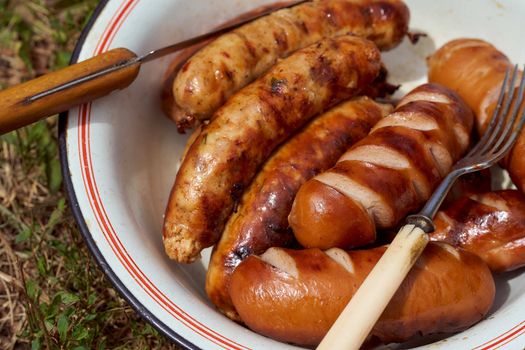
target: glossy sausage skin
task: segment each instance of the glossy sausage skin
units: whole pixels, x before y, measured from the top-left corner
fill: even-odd
[[[193,56],[183,67],[174,81],[173,92],[178,111],[174,117],[180,130],[193,125],[195,121],[206,120],[237,91],[268,71],[278,60],[286,57],[297,50],[313,44],[324,38],[331,38],[350,33],[373,41],[382,49],[389,49],[400,43],[408,31],[409,11],[405,4],[398,0],[315,0],[289,9],[284,9],[245,25],[220,37]]]
[[[381,105],[366,97],[359,97],[339,105],[318,117],[277,150],[267,162],[244,193],[235,212],[228,221],[220,240],[214,249],[207,271],[206,290],[211,301],[224,313],[229,317],[237,320],[238,316],[233,307],[229,294],[229,287],[231,275],[236,266],[249,255],[262,253],[271,247],[291,246],[295,240],[289,227],[287,218],[296,192],[303,183],[317,174],[331,167],[349,146],[366,136],[374,124],[391,111],[391,105]]]
[[[506,56],[491,44],[478,39],[459,39],[447,43],[428,59],[429,75],[429,81],[442,84],[457,92],[475,112],[477,128],[480,133],[484,131],[490,121],[491,116],[496,104],[498,95],[507,69],[513,69],[513,65]],[[513,181],[519,189],[525,192],[525,129],[520,135],[516,144],[504,161],[504,166],[508,170]]]
[[[441,206],[443,208],[451,205],[461,198],[461,197],[489,192],[492,190],[492,175],[490,169],[486,169],[480,171],[464,175],[457,179],[447,195]]]
[[[369,250],[345,252],[336,248],[325,253],[317,249],[297,251],[272,248],[261,257],[251,256],[238,266],[233,275],[230,292],[233,302],[243,321],[254,331],[277,340],[307,346],[314,346],[318,344],[386,249],[386,246]],[[478,257],[468,252],[455,249],[448,245],[431,243],[417,262],[396,293],[370,334],[379,338],[383,343],[402,342],[416,336],[460,331],[481,320],[489,310],[494,300],[495,288],[492,276],[485,263]]]
[[[161,93],[161,106],[164,113],[167,117],[175,121],[177,120],[177,116],[181,111],[175,101],[173,93],[173,85],[176,77],[189,59],[198,51],[210,43],[215,39],[209,39],[181,51],[173,60],[169,65],[164,75]],[[284,3],[275,3],[277,4],[264,5],[252,11],[243,14],[223,24],[222,26],[228,26],[240,21],[246,20],[253,16],[271,9],[275,6],[284,5]],[[186,128],[193,126],[181,120],[177,125],[180,133],[184,134],[186,132]]]
[[[299,243],[304,247],[326,249],[333,247],[346,249],[374,242],[376,237],[375,228],[392,229],[409,213],[418,209],[429,197],[436,186],[468,147],[473,118],[471,111],[455,93],[439,85],[426,84],[409,93],[400,103],[394,112],[379,122],[368,136],[349,149],[333,168],[315,177],[302,186],[295,198],[289,218],[290,224]],[[374,225],[365,224],[367,215]]]
[[[492,45],[482,40],[476,39],[457,39],[446,44],[427,59],[429,70],[429,81],[438,83],[448,87],[458,93],[475,113],[478,130],[482,130],[489,121],[489,110],[497,100],[498,94],[505,75],[505,71],[511,66],[509,59]]]
[[[205,126],[188,151],[176,177],[166,212],[163,235],[166,252],[172,258],[180,262],[191,262],[198,258],[201,250],[217,242],[226,222],[243,191],[250,183],[257,170],[268,158],[276,147],[313,117],[341,101],[359,93],[377,77],[381,68],[380,53],[372,42],[353,36],[342,36],[335,39],[327,39],[297,52],[275,66],[264,76],[235,95],[217,112],[213,121]]]
[[[447,208],[438,212],[435,219],[436,231],[430,235],[432,241],[442,241],[474,253],[484,260],[492,271],[497,272],[511,271],[521,267],[525,266],[525,196],[517,190],[506,190],[472,195],[463,197]]]
[[[176,116],[180,110],[177,106],[173,94],[173,84],[176,77],[187,60],[191,57],[200,49],[209,43],[209,41],[204,41],[204,42],[197,44],[182,51],[177,56],[169,65],[164,74],[160,97],[162,112],[169,118],[175,120]],[[178,127],[180,133],[185,133],[186,126],[182,125]]]

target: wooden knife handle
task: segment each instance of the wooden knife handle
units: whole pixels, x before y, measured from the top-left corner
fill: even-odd
[[[137,76],[140,69],[140,63],[138,62],[68,88],[34,100],[29,99],[34,96],[65,84],[72,81],[103,70],[120,65],[137,56],[129,50],[122,48],[117,48],[87,60],[18,85],[0,91],[0,135],[30,124],[44,118],[69,109],[75,106],[106,95],[115,90],[124,88],[131,84]]]

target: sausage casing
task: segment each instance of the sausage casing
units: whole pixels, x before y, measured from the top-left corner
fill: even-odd
[[[494,111],[499,93],[507,69],[512,69],[513,65],[505,55],[492,45],[482,40],[465,38],[454,40],[446,44],[428,58],[429,76],[429,81],[442,84],[457,92],[475,112],[476,122],[478,131],[482,134],[486,128]],[[503,162],[503,166],[508,170],[513,181],[520,190],[525,193],[525,129],[519,136],[515,145]]]
[[[295,198],[289,218],[290,224],[299,243],[305,247],[325,249],[336,247],[346,249],[374,242],[376,237],[375,228],[386,229],[394,228],[408,213],[417,209],[429,198],[433,190],[467,148],[473,121],[472,113],[461,99],[455,93],[439,85],[427,84],[414,90],[405,97],[393,113],[379,122],[368,136],[350,148],[333,168],[313,178],[303,185]],[[371,217],[374,225],[355,225],[356,222],[366,222],[365,216]]]
[[[336,248],[324,253],[317,249],[297,251],[272,248],[261,257],[251,256],[239,265],[233,274],[230,291],[233,302],[243,321],[254,331],[281,341],[313,347],[318,344],[386,249],[381,247],[369,250],[345,252]],[[414,336],[461,331],[481,320],[493,303],[495,292],[494,282],[490,271],[482,260],[473,254],[453,248],[449,245],[430,243],[392,299],[371,333],[385,343],[406,341]]]
[[[483,129],[489,121],[490,111],[497,99],[506,71],[511,65],[509,59],[490,44],[482,40],[476,39],[457,39],[446,44],[427,59],[429,70],[429,81],[441,84],[457,92],[475,113],[478,130]]]
[[[525,265],[525,197],[521,192],[514,190],[500,191],[476,194],[472,194],[461,198],[448,207],[438,212],[435,219],[436,230],[429,237],[434,241],[442,241],[474,253],[484,260],[492,271],[497,272],[512,271]]]
[[[206,125],[189,149],[176,177],[166,212],[163,235],[166,251],[170,257],[180,262],[191,262],[199,256],[201,250],[217,242],[227,220],[244,189],[251,181],[257,170],[277,146],[314,116],[343,100],[358,94],[377,77],[381,68],[380,53],[372,42],[349,35],[331,39],[327,39],[295,53],[275,66],[264,76],[235,95],[219,110],[210,124]]]
[[[366,97],[360,97],[342,103],[316,118],[291,139],[279,148],[266,163],[242,196],[237,209],[227,222],[221,238],[215,247],[207,270],[206,291],[211,301],[224,313],[232,319],[238,319],[229,295],[229,287],[231,275],[236,266],[249,255],[262,253],[271,247],[290,246],[295,240],[289,227],[287,218],[296,192],[303,183],[320,172],[330,168],[350,145],[365,137],[373,126],[392,109],[390,105],[381,105]]]
[[[295,51],[315,43],[324,38],[334,37],[350,33],[374,41],[381,49],[390,49],[399,43],[408,31],[409,11],[405,4],[398,0],[317,0],[275,12],[270,15],[256,20],[220,37],[197,53],[182,67],[173,84],[173,92],[178,112],[174,116],[180,130],[192,125],[195,120],[206,120],[237,91],[268,71],[279,59],[287,57]]]

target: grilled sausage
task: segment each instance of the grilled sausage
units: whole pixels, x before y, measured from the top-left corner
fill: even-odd
[[[175,121],[177,120],[177,114],[180,113],[180,109],[177,105],[173,93],[173,85],[176,77],[182,68],[191,57],[198,51],[213,41],[213,39],[209,39],[201,42],[181,51],[170,64],[164,75],[163,83],[161,93],[161,104],[164,114],[171,119]],[[226,22],[221,26],[228,26],[238,22],[246,20],[258,14],[270,10],[276,6],[282,5],[282,3],[278,3],[276,4],[264,5],[253,10],[242,14],[241,15]],[[192,124],[185,124],[186,120],[181,120],[177,125],[180,133],[185,133],[185,130],[193,126]]]
[[[477,130],[482,134],[490,121],[490,117],[494,111],[500,89],[507,69],[513,66],[507,57],[490,44],[484,41],[476,39],[459,39],[447,43],[428,59],[429,75],[429,81],[442,84],[457,92],[475,112]],[[525,193],[525,129],[520,135],[516,144],[502,164],[509,172],[512,179],[518,188]]]
[[[210,42],[208,40],[195,45],[184,50],[180,53],[177,56],[169,65],[164,74],[160,97],[161,101],[161,107],[164,114],[169,118],[175,120],[176,116],[180,109],[177,106],[173,94],[173,86],[175,78],[188,59],[192,56],[200,49]],[[177,125],[180,133],[185,133],[186,128],[192,125],[184,125],[182,120],[180,125]]]
[[[298,251],[272,248],[260,257],[251,256],[241,263],[233,273],[230,291],[235,308],[248,327],[259,333],[277,340],[307,346],[314,346],[319,343],[384,252],[385,246],[369,250],[348,252],[335,248],[324,253],[317,249]],[[482,319],[493,303],[495,292],[494,282],[490,271],[480,258],[466,251],[457,250],[446,244],[430,243],[392,299],[371,333],[385,343],[406,341],[414,336],[461,331]]]
[[[289,141],[277,150],[267,162],[244,193],[235,212],[229,219],[219,242],[215,247],[208,268],[206,286],[207,293],[213,303],[230,318],[238,320],[238,316],[233,307],[229,294],[230,277],[236,266],[249,255],[262,253],[271,247],[292,245],[295,240],[289,227],[287,218],[295,195],[300,185],[320,172],[329,169],[350,145],[366,136],[374,124],[391,111],[391,105],[381,105],[366,97],[360,97],[341,104],[315,119]]]
[[[334,39],[327,39],[297,52],[275,66],[264,76],[235,95],[217,112],[213,121],[205,126],[188,151],[178,173],[170,197],[165,217],[163,236],[166,251],[170,257],[180,262],[192,262],[199,256],[201,250],[217,242],[227,220],[244,189],[251,181],[256,171],[277,146],[314,116],[341,101],[357,94],[376,78],[381,68],[380,53],[372,42],[353,36],[344,36]]]
[[[474,253],[484,260],[492,271],[497,272],[512,271],[525,265],[525,197],[521,192],[514,190],[505,190],[467,196],[463,197],[447,208],[438,212],[435,219],[436,231],[430,235],[432,241],[442,241]]]
[[[443,176],[447,174],[454,163],[468,147],[470,131],[473,121],[472,113],[456,94],[441,86],[429,84],[419,87],[407,95],[393,113],[379,122],[368,137],[359,142],[343,155],[335,167],[315,177],[302,186],[295,198],[289,218],[290,224],[299,243],[305,247],[327,249],[332,247],[349,248],[375,242],[376,234],[374,225],[361,225],[369,216],[377,228],[388,229],[394,228],[405,215],[420,207],[428,198]]]
[[[490,169],[486,169],[480,171],[464,175],[457,179],[444,200],[441,207],[443,207],[451,205],[464,196],[466,196],[488,192],[492,191],[492,175]]]
[[[351,33],[371,40],[384,50],[398,45],[408,31],[409,11],[405,4],[398,0],[316,0],[291,8],[277,11],[268,16],[256,20],[220,37],[200,51],[185,64],[173,83],[173,93],[177,108],[175,118],[180,130],[195,123],[196,120],[206,120],[237,91],[263,74],[280,59],[288,56],[295,51],[315,43],[322,39]]]

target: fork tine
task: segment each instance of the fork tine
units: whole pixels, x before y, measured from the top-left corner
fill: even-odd
[[[513,99],[514,99],[515,89],[511,88],[515,85],[518,72],[518,68],[517,64],[514,68],[509,88],[511,92],[509,97],[509,93],[504,93],[504,99],[505,103],[503,108],[498,117],[498,122],[496,126],[493,131],[489,134],[489,138],[487,142],[483,146],[479,152],[479,153],[483,154],[493,147],[495,141],[498,140],[501,134],[500,134],[504,124],[508,117],[510,107]],[[506,90],[506,83],[504,86]],[[484,134],[488,134],[488,131]]]
[[[519,88],[518,99],[515,104],[513,111],[514,115],[511,117],[515,120],[521,108],[521,114],[517,121],[517,124],[510,136],[508,140],[500,150],[495,154],[495,158],[498,159],[505,155],[515,143],[517,139],[520,135],[524,125],[525,125],[525,102],[524,104],[525,96],[525,72],[522,76]],[[497,147],[493,150],[496,151]]]
[[[494,163],[498,161],[506,155],[506,154],[512,147],[517,140],[522,130],[525,123],[525,108],[524,108],[521,114],[518,126],[517,126],[515,131],[511,134],[511,136],[507,142],[505,144],[493,157],[494,161],[492,162]]]
[[[492,115],[488,126],[484,134],[474,147],[471,150],[466,157],[467,158],[477,153],[480,148],[484,147],[491,135],[496,124],[497,120],[500,115],[499,113],[503,104],[503,100],[505,96],[506,87],[508,82],[509,76],[509,72],[510,68],[508,68],[505,73],[504,81],[503,82],[500,91],[496,107]]]
[[[523,74],[520,83],[519,88],[515,88],[515,85],[511,85],[510,88],[512,92],[510,99],[512,107],[512,112],[510,112],[507,121],[505,129],[497,141],[492,148],[491,153],[494,153],[505,141],[515,125],[516,120],[519,114],[520,106],[522,98],[524,86],[524,78]],[[520,70],[517,64],[515,68],[516,73]],[[516,97],[518,99],[515,101]]]
[[[509,69],[507,69],[498,100],[498,102],[489,125],[481,139],[468,155],[463,158],[455,165],[453,169],[458,170],[465,170],[469,172],[475,169],[481,170],[494,164],[501,159],[513,146],[520,134],[525,124],[525,72],[521,78],[519,88],[512,88],[512,91],[507,91],[507,86],[509,74]],[[507,121],[505,129],[499,136],[496,143],[492,147],[488,148],[488,141],[493,138],[489,133],[496,132],[495,126],[501,122],[501,116]],[[516,65],[513,72],[513,81],[511,86],[515,87],[515,78],[519,67]],[[510,108],[510,102],[515,99],[513,107],[512,113],[508,113]],[[501,110],[505,104],[505,111]],[[507,111],[507,115],[501,113]]]

